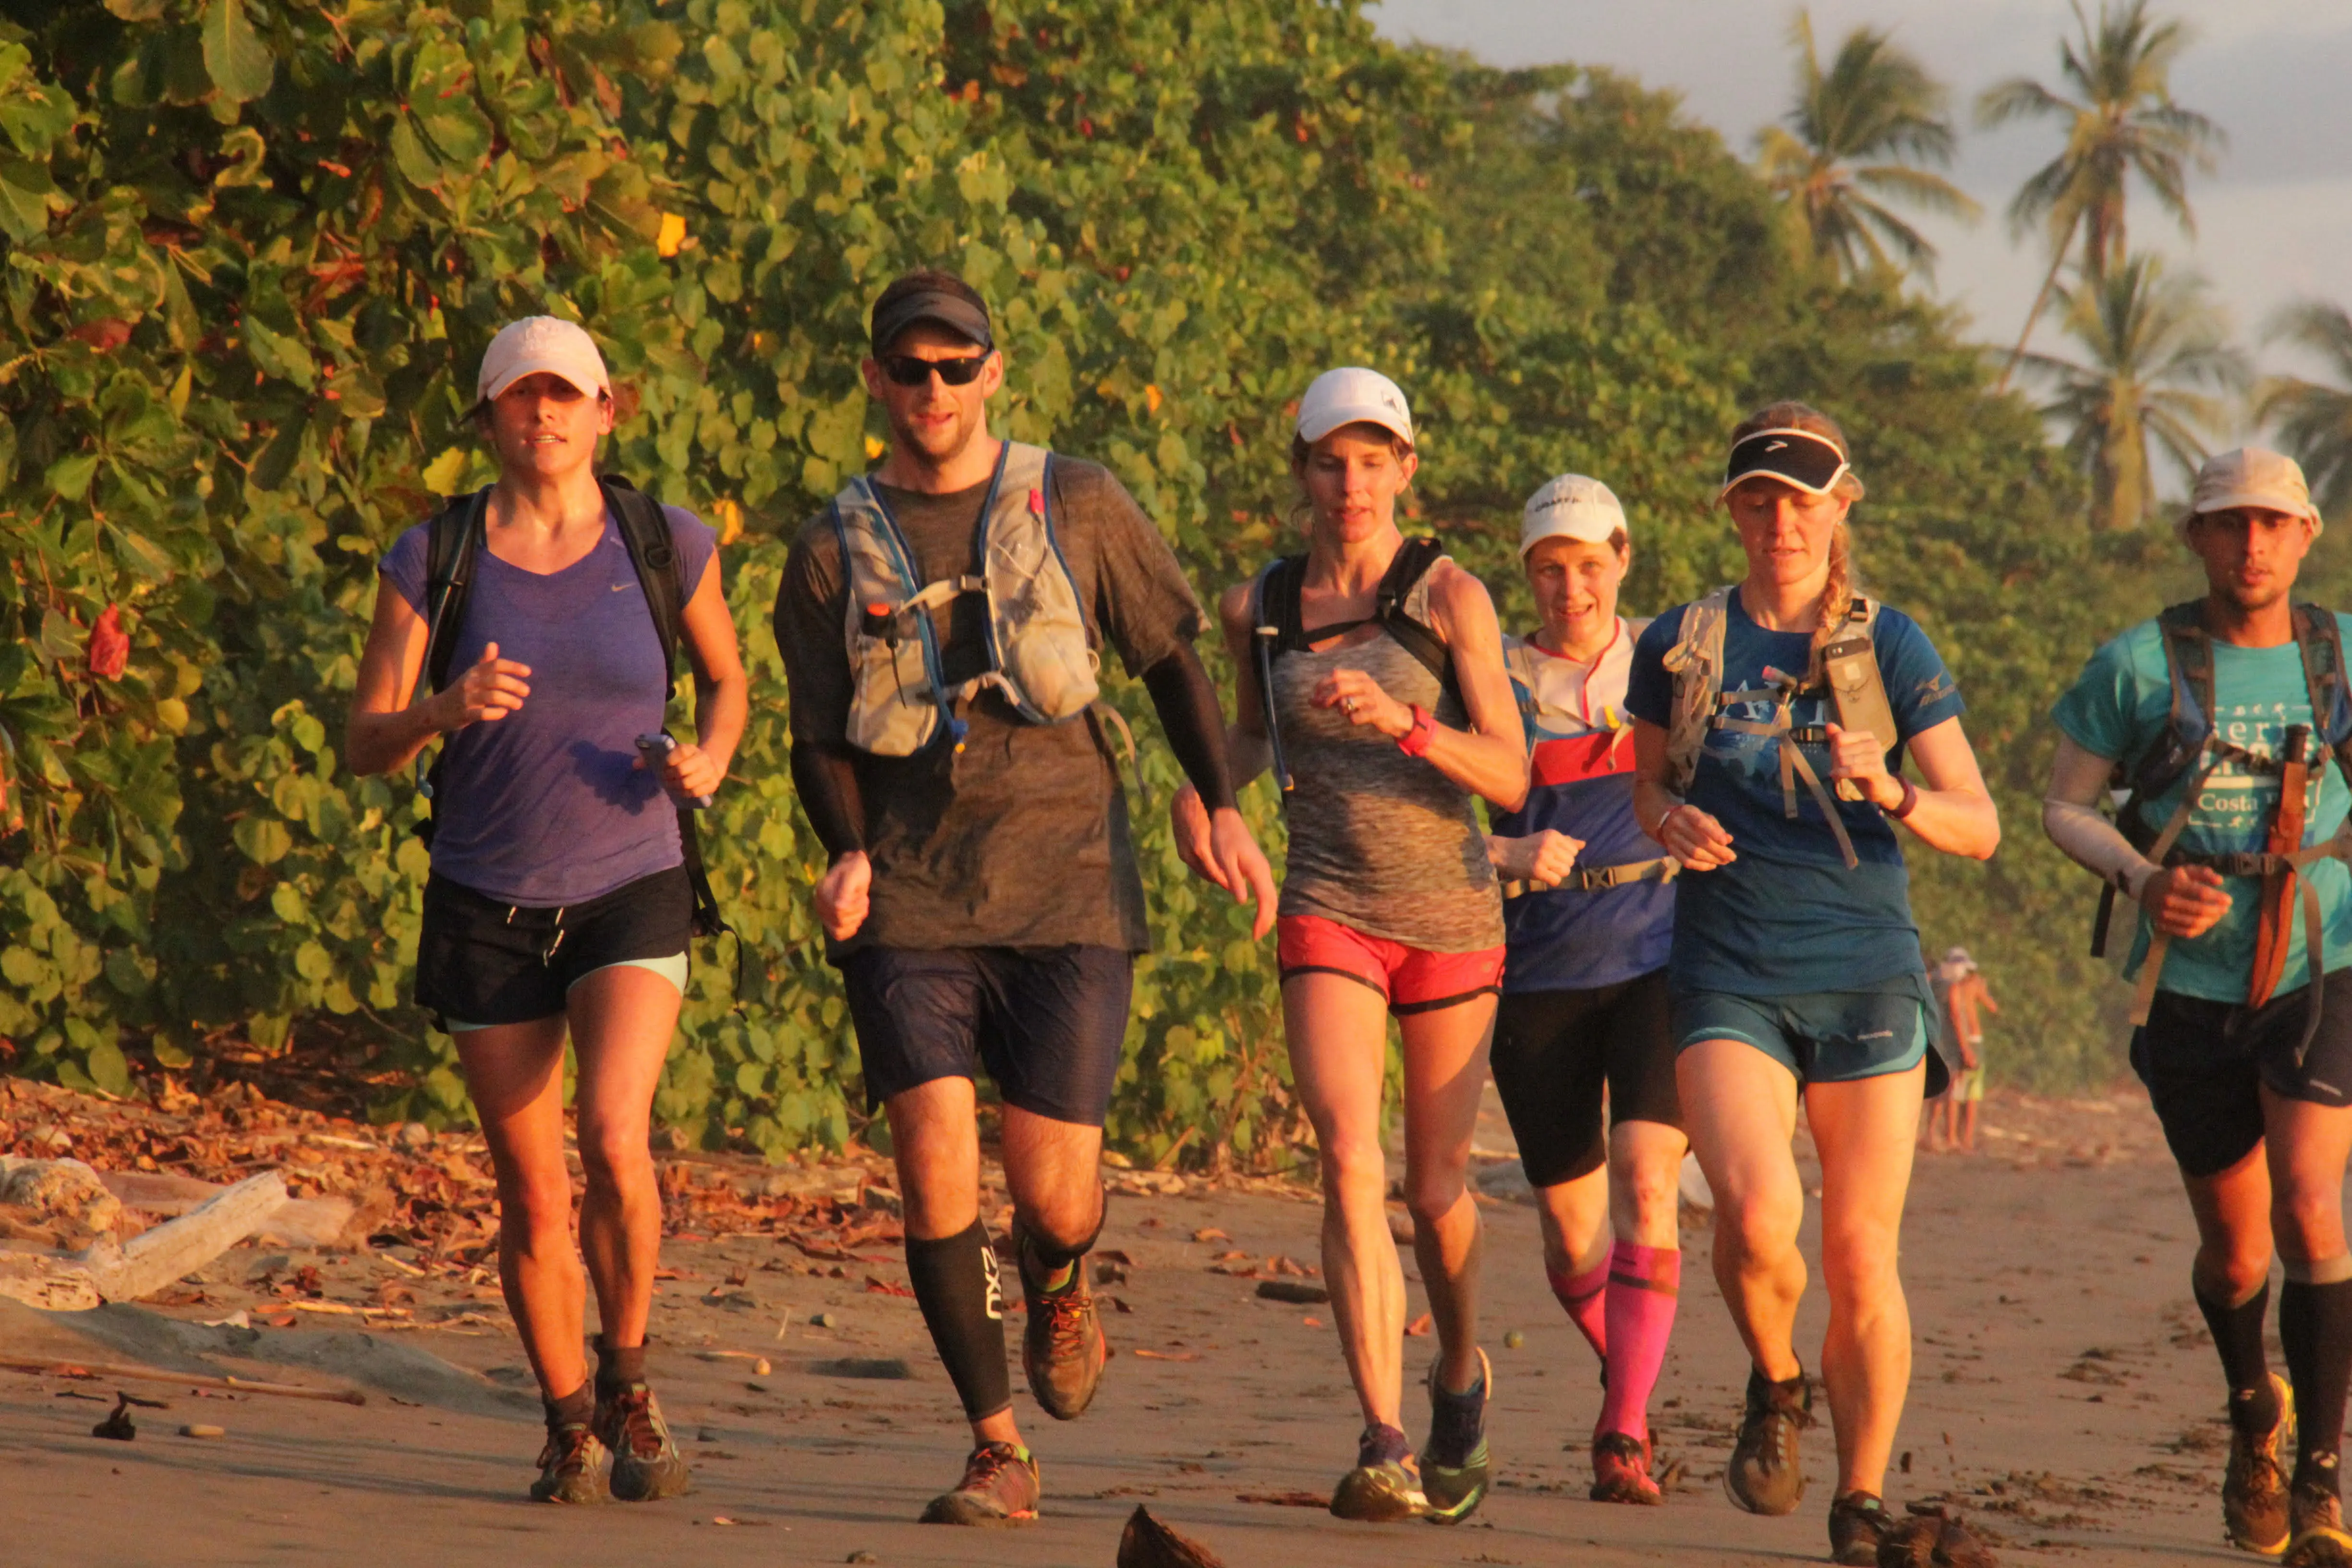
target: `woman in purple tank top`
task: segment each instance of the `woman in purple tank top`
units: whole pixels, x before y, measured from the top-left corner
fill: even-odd
[[[648,749],[636,737],[662,735],[672,673],[644,580],[593,458],[615,418],[609,378],[594,342],[576,324],[534,316],[503,329],[483,356],[473,422],[496,454],[500,479],[461,513],[473,535],[464,593],[441,603],[446,682],[428,694],[431,525],[409,529],[388,553],[347,727],[346,763],[362,775],[406,768],[436,739],[431,853],[417,963],[417,1000],[454,1038],[499,1184],[501,1286],[542,1389],[549,1435],[530,1495],[545,1501],[653,1499],[684,1490],[688,1474],[646,1381],[643,1353],[662,1215],[649,1142],[651,1104],[683,999],[693,907],[675,803],[708,799],[722,782],[748,716],[748,687],[708,527],[678,509],[662,508],[677,573],[677,635],[695,673],[697,739]],[[599,1307],[598,1368],[592,1386],[583,1353],[584,1296],[564,1147],[563,1068],[567,1037],[577,1049],[578,1149],[586,1179],[578,1237]],[[646,547],[647,576],[667,564]]]

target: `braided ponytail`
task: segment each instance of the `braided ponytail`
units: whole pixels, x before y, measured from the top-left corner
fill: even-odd
[[[1834,527],[1828,554],[1828,575],[1821,603],[1819,622],[1813,635],[1808,684],[1821,679],[1822,649],[1833,639],[1859,587],[1853,570],[1851,533],[1845,522],[1841,521]],[[1835,420],[1801,402],[1783,399],[1757,411],[1733,429],[1731,446],[1768,429],[1801,430],[1830,441],[1850,462],[1851,447]],[[1848,468],[1832,491],[1851,503],[1862,500],[1866,491],[1860,479]]]

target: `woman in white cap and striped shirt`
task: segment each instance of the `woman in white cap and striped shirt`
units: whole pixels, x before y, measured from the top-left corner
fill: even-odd
[[[1492,1050],[1494,1077],[1538,1204],[1547,1276],[1558,1299],[1604,1363],[1604,1394],[1592,1438],[1593,1500],[1656,1505],[1664,1500],[1651,1474],[1646,1406],[1662,1368],[1679,1295],[1678,1170],[1688,1145],[1681,1130],[1665,969],[1675,917],[1675,862],[1643,834],[1634,810],[1634,749],[1624,705],[1635,640],[1651,623],[1620,616],[1617,596],[1632,558],[1624,512],[1613,493],[1598,480],[1570,473],[1549,482],[1526,503],[1520,552],[1542,625],[1528,639],[1507,638],[1505,655],[1525,723],[1532,776],[1525,805],[1493,816],[1488,853],[1505,880],[1508,959]]]
[[[708,526],[596,475],[594,451],[615,419],[610,380],[594,342],[575,323],[533,316],[499,332],[480,364],[474,419],[499,468],[498,483],[402,535],[388,554],[349,719],[346,762],[362,775],[403,769],[438,739],[416,998],[453,1037],[499,1184],[501,1286],[542,1389],[550,1433],[532,1497],[583,1503],[608,1495],[601,1458],[612,1450],[611,1494],[636,1501],[685,1490],[688,1474],[646,1382],[644,1349],[662,1214],[649,1144],[651,1103],[680,1008],[697,906],[677,804],[708,799],[722,781],[746,720],[748,689]],[[599,1365],[592,1385],[583,1358],[583,1294],[564,1145],[566,1037],[577,1050],[578,1151],[586,1178],[579,1236],[599,1305]],[[684,648],[695,675],[697,738],[658,745],[672,682],[665,632]]]
[[[1325,1192],[1322,1258],[1338,1328],[1365,1420],[1356,1465],[1335,1489],[1331,1511],[1349,1518],[1461,1520],[1476,1507],[1488,1484],[1484,1420],[1492,1375],[1475,1332],[1480,1224],[1465,1175],[1504,952],[1500,895],[1471,800],[1517,806],[1527,789],[1527,757],[1502,659],[1500,627],[1486,588],[1426,540],[1406,540],[1394,511],[1418,465],[1407,402],[1390,379],[1353,367],[1318,376],[1300,402],[1290,466],[1306,496],[1309,547],[1223,595],[1219,611],[1228,647],[1244,671],[1229,755],[1236,788],[1274,764],[1285,784],[1290,842],[1277,922],[1286,1027],[1294,1080],[1318,1135]],[[1440,1352],[1428,1372],[1433,1426],[1417,1464],[1401,1424],[1405,1284],[1388,1226],[1381,1102],[1389,1016],[1402,1034],[1406,1197]],[[1189,790],[1176,802],[1177,838],[1192,867],[1210,876],[1208,819]]]

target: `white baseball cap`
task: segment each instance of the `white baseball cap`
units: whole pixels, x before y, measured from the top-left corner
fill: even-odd
[[[611,395],[610,380],[603,357],[591,335],[577,323],[541,314],[511,322],[498,333],[483,355],[478,379],[478,401],[490,403],[520,378],[539,372],[555,374],[583,393]]]
[[[1409,444],[1414,440],[1410,412],[1403,394],[1392,381],[1377,372],[1363,367],[1343,367],[1327,372],[1317,377],[1299,402],[1297,426],[1297,437],[1311,444],[1346,425],[1368,422],[1396,434]]]
[[[2200,514],[2242,508],[2257,508],[2306,518],[2314,523],[2315,535],[2323,525],[2322,516],[2311,500],[2304,471],[2291,457],[2262,447],[2242,447],[2210,457],[2196,473],[2189,511],[2177,526],[2184,535],[2189,522]]]
[[[1612,490],[1599,480],[1579,474],[1562,474],[1549,480],[1528,499],[1525,505],[1519,554],[1523,561],[1542,540],[1556,538],[1606,544],[1619,531],[1630,531],[1622,505]]]

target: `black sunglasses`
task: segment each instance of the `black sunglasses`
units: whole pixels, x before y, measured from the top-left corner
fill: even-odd
[[[935,371],[945,385],[964,386],[977,379],[989,356],[985,354],[935,360],[928,360],[910,355],[894,354],[882,358],[882,366],[890,382],[904,387],[919,387],[926,384]]]

